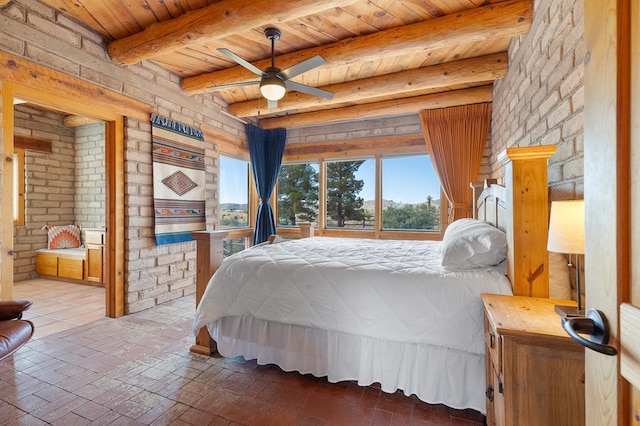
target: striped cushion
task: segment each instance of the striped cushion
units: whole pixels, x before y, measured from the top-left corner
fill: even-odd
[[[48,239],[48,249],[77,248],[81,246],[81,236],[80,225],[73,225],[59,226],[47,225]]]

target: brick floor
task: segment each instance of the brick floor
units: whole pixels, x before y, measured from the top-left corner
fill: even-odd
[[[324,379],[296,373],[286,373],[273,366],[260,366],[252,361],[197,355],[187,351],[194,340],[191,330],[195,302],[192,295],[144,311],[117,319],[102,318],[85,325],[30,341],[12,357],[0,362],[0,425],[33,425],[45,424],[60,425],[110,424],[117,425],[376,425],[482,425],[484,417],[473,410],[453,410],[441,405],[426,404],[414,397],[406,397],[402,393],[386,394],[374,386],[361,387],[349,382],[331,384]]]

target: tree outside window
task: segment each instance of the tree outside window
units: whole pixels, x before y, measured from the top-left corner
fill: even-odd
[[[298,221],[317,222],[318,210],[318,164],[298,164],[282,165],[278,182],[278,224],[282,226],[295,226]]]
[[[360,195],[365,185],[365,179],[357,179],[356,175],[366,160],[359,160],[357,161],[343,161],[327,162],[326,166],[327,170],[327,190],[326,205],[327,227],[366,227],[364,204],[364,200]]]

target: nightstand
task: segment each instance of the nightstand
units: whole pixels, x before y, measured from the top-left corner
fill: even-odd
[[[584,347],[573,341],[562,328],[560,316],[554,311],[555,304],[567,304],[567,301],[539,298],[482,294],[485,309],[487,425],[555,425],[585,425],[584,378]]]

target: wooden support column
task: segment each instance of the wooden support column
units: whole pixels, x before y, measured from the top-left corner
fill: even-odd
[[[211,277],[221,264],[223,260],[223,240],[228,235],[228,231],[198,231],[191,234],[197,240],[197,251],[196,264],[197,268],[196,283],[196,307],[198,306]],[[190,351],[196,353],[210,356],[217,351],[216,344],[210,336],[206,327],[200,329],[196,339],[195,345],[191,346]]]
[[[498,159],[505,168],[505,185],[507,189],[507,211],[511,212],[511,219],[507,225],[507,243],[509,247],[507,262],[507,272],[513,287],[513,295],[549,298],[549,278],[547,245],[549,216],[548,185],[548,178],[547,174],[548,160],[556,151],[556,145],[544,145],[513,148],[508,148],[499,155]],[[517,235],[513,230],[518,230]]]

